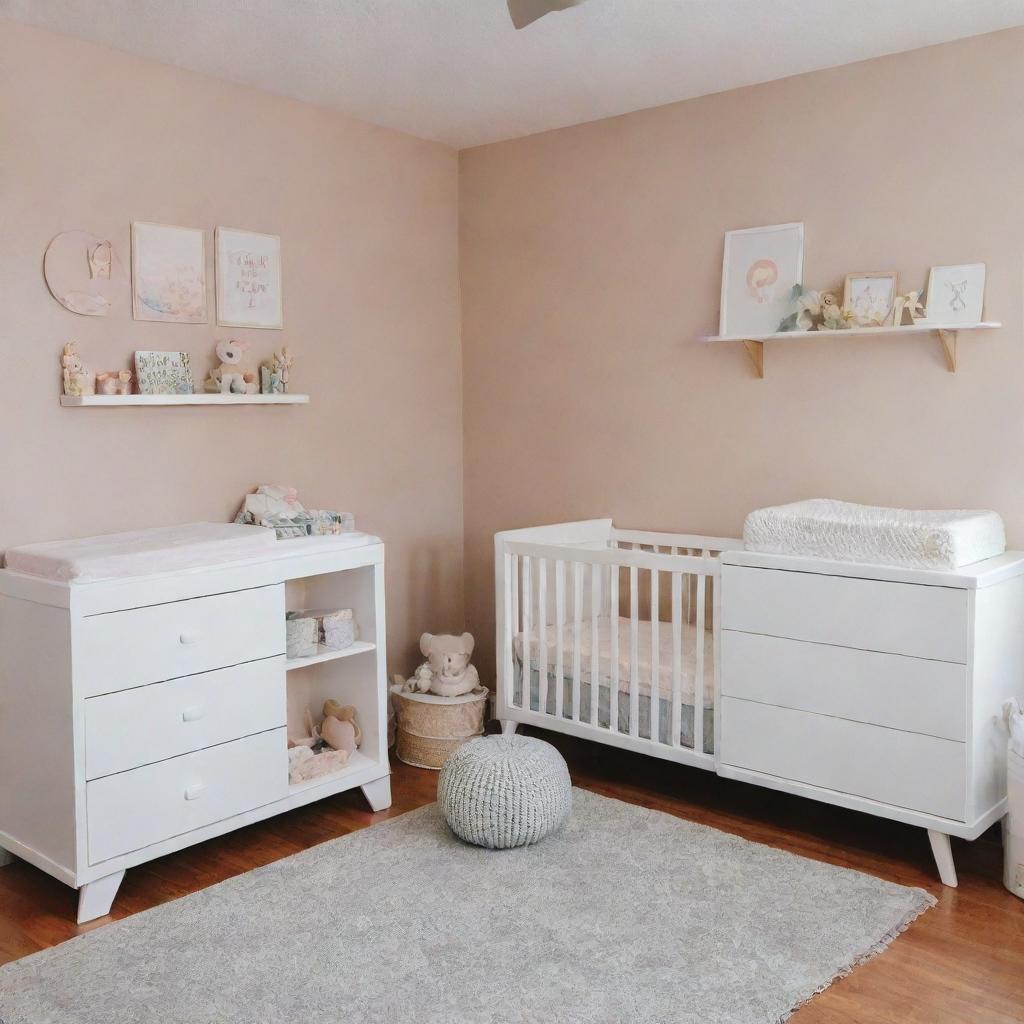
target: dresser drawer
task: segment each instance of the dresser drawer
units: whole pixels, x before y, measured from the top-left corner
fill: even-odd
[[[284,586],[277,585],[91,616],[83,619],[74,644],[75,669],[86,697],[278,655],[285,653]]]
[[[722,624],[725,629],[966,664],[968,641],[967,591],[953,588],[878,581],[810,573],[725,565],[722,574]]]
[[[285,659],[281,656],[89,698],[85,703],[86,739],[86,777],[90,780],[286,725]]]
[[[947,740],[723,696],[721,703],[721,760],[724,764],[960,821],[965,819],[965,745]]]
[[[966,666],[949,662],[928,660],[726,630],[721,635],[721,690],[724,695],[963,742],[966,736]]]
[[[284,727],[86,783],[89,862],[94,864],[122,855],[283,798],[287,794],[288,776],[286,729]]]

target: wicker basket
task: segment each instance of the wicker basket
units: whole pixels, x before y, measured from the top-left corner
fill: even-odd
[[[488,694],[468,694],[454,698],[443,698],[432,694],[402,693],[396,695],[397,729],[396,754],[401,761],[417,767],[439,770],[451,753],[472,738],[482,734]]]

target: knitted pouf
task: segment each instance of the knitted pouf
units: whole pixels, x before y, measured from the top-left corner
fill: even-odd
[[[571,784],[565,760],[552,745],[536,738],[513,735],[475,738],[459,747],[446,761],[441,771],[438,787],[438,801],[451,830],[464,841],[491,849],[504,849],[536,843],[561,826],[568,818],[571,808]]]

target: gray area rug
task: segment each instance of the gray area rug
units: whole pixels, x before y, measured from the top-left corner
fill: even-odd
[[[496,852],[469,847],[452,837],[433,804],[91,932],[0,969],[0,1019],[6,1024],[305,1024],[315,1022],[394,1022],[398,1024],[671,1024],[773,1024],[862,960],[880,951],[935,900],[925,892],[782,852],[663,814],[575,789],[572,819],[561,831],[535,847]]]

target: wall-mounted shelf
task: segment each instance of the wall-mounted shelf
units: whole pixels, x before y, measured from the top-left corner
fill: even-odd
[[[984,322],[949,324],[919,322],[912,325],[900,326],[856,328],[837,330],[792,331],[762,335],[731,335],[709,336],[702,340],[709,342],[741,342],[745,345],[759,378],[765,377],[765,342],[788,342],[824,338],[845,338],[871,336],[886,336],[934,332],[941,343],[949,371],[956,372],[957,362],[957,342],[959,331],[995,329],[1003,325],[999,322]]]
[[[255,394],[251,395],[208,393],[180,395],[176,394],[158,395],[151,394],[60,396],[60,404],[65,407],[186,405],[287,405],[308,404],[309,396],[305,394]]]

